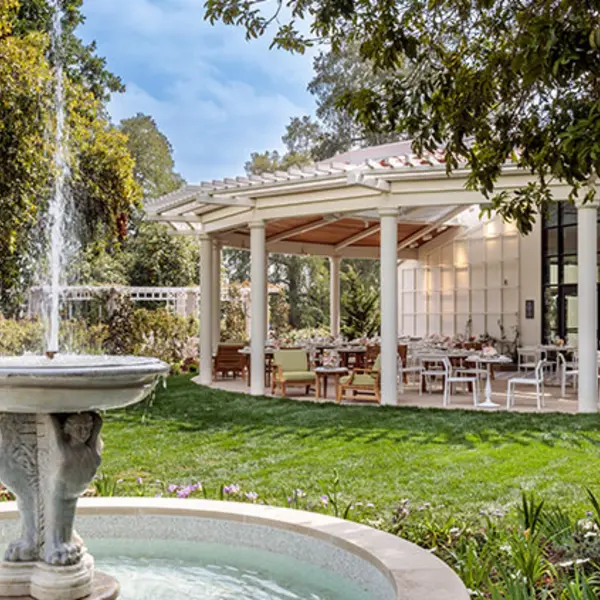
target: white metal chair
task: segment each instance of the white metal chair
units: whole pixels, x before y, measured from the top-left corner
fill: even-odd
[[[545,353],[544,351],[534,347],[522,347],[517,349],[518,361],[518,369],[519,373],[526,373],[529,371],[534,371],[539,361],[545,359]]]
[[[421,371],[419,381],[419,389],[422,390],[424,382],[427,390],[431,395],[432,391],[432,381],[440,377],[445,386],[446,370],[443,363],[444,357],[438,354],[438,355],[433,354],[431,355],[424,355],[420,356],[421,366]]]
[[[399,391],[402,395],[404,392],[404,375],[409,374],[418,375],[419,391],[419,395],[422,395],[422,379],[421,375],[423,371],[423,367],[421,363],[420,359],[417,358],[415,363],[409,366],[404,364],[401,356],[398,356],[398,377]]]
[[[464,384],[464,383],[472,385],[474,407],[476,407],[478,402],[478,385],[479,381],[477,375],[465,375],[455,374],[451,363],[448,357],[443,357],[443,363],[446,374],[445,379],[443,405],[445,407],[450,405],[452,394],[453,385],[459,383]]]
[[[576,355],[573,361],[567,361],[563,353],[559,351],[558,356],[559,373],[561,384],[561,393],[563,398],[566,394],[567,381],[570,376],[572,379],[572,384],[574,388],[576,387],[579,373]]]
[[[514,405],[515,401],[515,385],[533,385],[536,389],[537,410],[541,410],[541,407],[545,405],[544,398],[545,389],[544,388],[544,369],[547,363],[544,359],[538,361],[532,376],[527,377],[513,377],[508,380],[507,389],[507,409]]]
[[[487,379],[488,375],[488,371],[486,367],[481,365],[483,364],[479,361],[475,361],[475,365],[472,367],[464,367],[456,368],[455,371],[456,374],[462,376],[467,376],[477,377],[478,393],[481,394],[483,387],[483,382]]]

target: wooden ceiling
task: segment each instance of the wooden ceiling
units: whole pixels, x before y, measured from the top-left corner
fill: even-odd
[[[266,224],[266,232],[267,242],[274,239],[292,242],[322,244],[335,246],[356,237],[361,238],[348,245],[348,247],[361,247],[366,248],[379,247],[380,241],[379,222],[375,220],[369,220],[354,218],[342,218],[338,220],[326,220],[321,217],[288,218],[271,221]],[[425,230],[430,226],[426,223],[419,224],[412,222],[406,223],[398,222],[398,240],[399,244],[412,237],[411,247],[416,247],[431,240],[448,228],[444,226],[429,232],[425,236]],[[249,236],[249,231],[245,229],[236,232]],[[419,230],[424,232],[423,239],[418,237]],[[299,232],[300,228],[307,231]],[[290,235],[286,236],[287,231]],[[362,237],[363,232],[366,236]]]

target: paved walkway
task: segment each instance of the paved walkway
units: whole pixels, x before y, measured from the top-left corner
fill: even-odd
[[[545,391],[545,405],[541,412],[577,413],[577,397],[576,390],[572,387],[567,388],[566,396],[562,398],[560,387],[547,385]],[[430,394],[419,395],[417,385],[408,383],[403,394],[399,394],[397,405],[430,408],[442,408],[442,395],[439,389]],[[537,412],[535,389],[531,386],[517,386],[515,405],[509,410],[520,412]],[[487,411],[494,410],[506,410],[506,402],[507,378],[516,373],[500,373],[492,386],[492,400],[500,405],[498,409],[478,409]],[[289,397],[294,400],[318,402],[335,402],[335,391],[330,384],[327,399],[315,400],[314,392],[306,396],[302,387],[289,389]],[[245,381],[228,379],[213,383],[214,388],[240,393],[248,393],[248,388]],[[473,405],[472,394],[460,391],[453,396],[449,409],[461,409],[476,410]],[[344,404],[366,405],[375,403],[344,401]]]

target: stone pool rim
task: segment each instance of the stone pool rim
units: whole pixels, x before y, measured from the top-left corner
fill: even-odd
[[[370,563],[388,580],[395,592],[395,600],[469,600],[469,594],[460,579],[449,566],[429,552],[401,538],[363,525],[322,514],[286,508],[224,501],[152,498],[111,497],[107,498],[85,498],[80,500],[77,513],[82,516],[139,516],[182,517],[220,520],[272,527],[281,531],[288,531],[314,538],[340,548]],[[19,517],[15,502],[0,503],[0,520],[13,520]]]

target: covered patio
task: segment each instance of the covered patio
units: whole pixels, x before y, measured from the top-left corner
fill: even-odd
[[[269,252],[323,256],[329,258],[331,267],[330,294],[331,335],[338,336],[340,328],[340,263],[345,258],[380,259],[381,279],[381,397],[384,405],[396,405],[398,401],[398,263],[405,260],[418,260],[426,252],[451,240],[462,232],[465,215],[470,218],[484,200],[480,193],[466,189],[468,170],[459,168],[448,177],[442,154],[420,156],[406,155],[364,160],[358,164],[340,160],[256,176],[239,177],[184,187],[146,205],[147,220],[167,223],[175,235],[195,236],[199,239],[201,256],[200,347],[199,383],[212,385],[212,354],[220,335],[220,279],[221,249],[225,246],[251,250],[251,361],[250,394],[265,394],[265,343],[267,328],[267,258]],[[597,412],[597,325],[596,271],[597,267],[596,205],[586,204],[578,209],[579,377],[578,412]],[[525,186],[530,177],[508,162],[497,184],[498,190],[510,191]],[[556,181],[552,193],[557,200],[566,200],[570,189]],[[519,299],[519,310],[523,310],[524,299]]]

